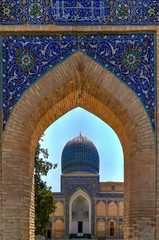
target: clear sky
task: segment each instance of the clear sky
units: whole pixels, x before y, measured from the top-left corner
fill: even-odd
[[[49,155],[49,161],[53,163],[58,163],[58,167],[56,169],[50,170],[47,177],[43,178],[52,189],[53,192],[57,192],[60,191],[60,185],[61,163],[61,157],[62,151],[66,143],[71,139],[80,135],[80,131],[83,137],[84,136],[90,139],[95,145],[98,151],[100,159],[100,181],[123,181],[124,177],[124,160],[122,147],[118,137],[114,131],[104,122],[100,119],[94,115],[83,109],[78,107],[72,110],[60,118],[55,122],[45,131],[44,141],[41,143],[43,147],[48,149]]]

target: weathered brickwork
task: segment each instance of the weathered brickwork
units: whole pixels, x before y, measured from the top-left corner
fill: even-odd
[[[96,233],[98,237],[102,237],[106,235],[106,222],[105,224],[104,220],[99,220],[97,223],[97,230],[96,228],[97,233]]]
[[[54,205],[56,206],[56,210],[55,211],[54,216],[64,216],[64,205],[59,201]]]
[[[124,191],[124,212],[125,218],[124,227],[124,239],[138,239],[149,240],[158,239],[159,231],[159,150],[158,146],[159,142],[159,126],[158,122],[159,116],[159,88],[158,84],[159,78],[159,30],[158,26],[70,26],[38,26],[32,25],[16,26],[0,26],[1,33],[23,33],[31,34],[36,33],[40,34],[75,32],[89,33],[96,32],[122,32],[126,33],[133,32],[154,32],[156,36],[156,114],[156,131],[153,132],[149,118],[141,102],[131,90],[115,76],[90,58],[79,52],[76,53],[47,73],[26,91],[15,106],[9,117],[3,137],[3,149],[2,172],[2,185],[0,185],[1,196],[3,197],[1,206],[0,225],[3,223],[3,229],[0,227],[0,240],[5,239],[23,240],[34,239],[34,214],[33,191],[33,177],[34,155],[36,146],[39,139],[44,130],[60,117],[75,107],[80,106],[99,117],[113,128],[120,140],[124,151],[124,168],[125,174],[124,178],[125,182]]]
[[[122,201],[120,201],[119,204],[119,216],[123,216],[124,206],[124,205]]]
[[[118,212],[117,214],[117,207],[116,203],[112,201],[112,202],[109,203],[108,208],[108,216],[117,216]]]
[[[101,192],[108,192],[112,191],[112,187],[114,187],[113,190],[113,192],[124,192],[124,185],[121,185],[120,182],[106,182],[108,183],[104,182],[100,182],[99,187]]]
[[[111,230],[110,231],[111,227],[110,225],[112,221],[114,224],[114,234],[116,237],[117,233],[117,226],[116,221],[111,220],[108,225],[109,232],[109,236],[111,236],[110,232]]]
[[[55,222],[54,227],[54,233],[55,231],[54,237],[57,238],[62,238],[64,235],[64,224],[61,219],[57,219]]]
[[[101,201],[97,204],[96,209],[96,216],[106,216],[106,204],[102,201]]]

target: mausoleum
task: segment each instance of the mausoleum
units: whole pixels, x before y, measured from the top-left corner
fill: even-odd
[[[109,238],[123,238],[123,216],[124,194],[124,183],[120,182],[100,182],[99,167],[100,161],[98,152],[94,144],[87,138],[81,135],[72,139],[65,145],[62,153],[61,162],[61,192],[55,193],[54,194],[56,209],[50,218],[50,223],[48,227],[48,238],[52,239],[57,238],[68,238],[81,237],[94,238],[101,237],[106,239]]]

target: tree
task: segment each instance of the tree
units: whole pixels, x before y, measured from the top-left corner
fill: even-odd
[[[49,222],[51,212],[52,214],[55,210],[55,207],[53,195],[51,189],[51,187],[48,187],[41,177],[47,175],[48,171],[54,167],[54,165],[46,160],[47,158],[48,160],[48,150],[46,149],[41,148],[41,144],[39,143],[38,143],[35,154],[35,166],[34,171],[35,191],[35,235],[45,235],[47,231],[46,227]]]

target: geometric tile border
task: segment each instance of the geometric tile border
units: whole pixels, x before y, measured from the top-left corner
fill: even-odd
[[[159,4],[158,0],[130,0],[94,0],[86,1],[80,0],[76,1],[72,0],[68,0],[64,1],[60,0],[16,0],[1,0],[0,5],[0,24],[4,25],[21,24],[45,24],[68,25],[133,25],[155,25],[159,24]]]

